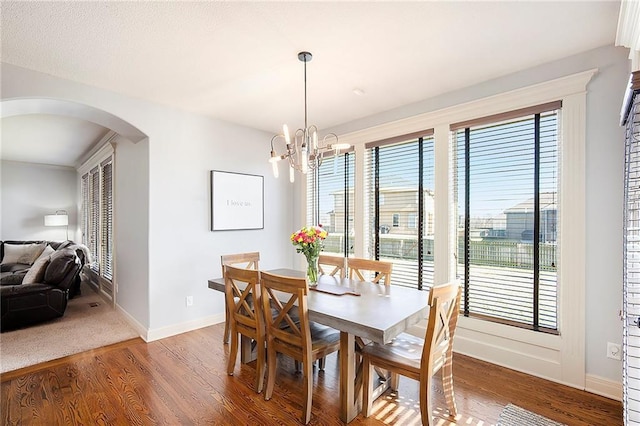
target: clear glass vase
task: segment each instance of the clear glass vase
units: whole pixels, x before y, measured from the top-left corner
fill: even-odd
[[[316,286],[318,281],[318,256],[312,257],[307,257],[307,275],[309,286]]]

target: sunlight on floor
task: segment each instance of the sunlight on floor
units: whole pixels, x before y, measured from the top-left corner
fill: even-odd
[[[372,417],[386,424],[399,424],[411,426],[416,425],[421,425],[421,419],[419,401],[412,399],[407,399],[394,393],[379,397],[373,404],[372,409]],[[442,426],[464,425],[475,426],[489,426],[485,421],[463,416],[458,414],[454,420],[445,420],[444,417],[448,417],[448,410],[443,407],[435,407],[433,413],[435,420],[435,426]]]

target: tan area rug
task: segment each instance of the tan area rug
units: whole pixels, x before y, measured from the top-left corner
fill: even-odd
[[[94,291],[83,283],[81,290],[81,295],[69,301],[66,311],[64,316],[55,320],[23,329],[5,332],[0,334],[0,372],[2,373],[89,350],[137,337],[138,335],[122,316]]]

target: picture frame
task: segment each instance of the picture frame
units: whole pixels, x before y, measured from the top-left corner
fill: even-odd
[[[211,170],[210,175],[211,201],[211,231],[241,230],[264,229],[264,176],[215,170]]]

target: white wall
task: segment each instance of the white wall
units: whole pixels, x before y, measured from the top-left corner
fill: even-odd
[[[261,251],[261,267],[266,269],[291,265],[291,253],[295,251],[288,239],[291,232],[291,196],[287,179],[274,179],[267,159],[271,135],[239,126],[188,114],[175,112],[166,122],[168,126],[161,131],[169,137],[150,137],[150,242],[151,268],[150,272],[151,328],[161,335],[165,334],[162,329],[197,318],[207,318],[213,314],[222,312],[223,298],[206,287],[207,279],[221,275],[220,254],[253,251]],[[264,200],[265,230],[226,231],[210,232],[210,197],[209,170],[218,170],[263,175],[265,191]],[[194,296],[194,307],[185,308],[186,295]]]
[[[586,358],[587,388],[597,386],[600,378],[604,379],[604,387],[611,384],[621,390],[622,362],[606,358],[606,342],[622,343],[622,323],[618,316],[622,298],[622,231],[624,132],[619,123],[619,114],[630,71],[626,48],[604,47],[558,61],[540,66],[410,105],[329,129],[339,135],[355,132],[425,113],[439,110],[591,69],[598,68],[598,72],[589,85],[587,95],[586,158],[586,229],[586,247],[575,248],[586,252],[586,320]]]
[[[2,99],[50,98],[80,103],[105,112],[130,124],[148,136],[147,145],[133,146],[118,144],[116,158],[116,200],[125,205],[116,205],[117,281],[119,306],[134,321],[145,338],[154,339],[223,320],[223,295],[207,288],[207,279],[221,275],[220,254],[256,250],[262,252],[261,266],[267,268],[291,266],[294,250],[287,239],[293,230],[291,186],[286,179],[275,180],[270,173],[268,157],[270,135],[236,125],[147,102],[3,63],[1,87]],[[261,175],[265,176],[265,226],[264,230],[215,232],[209,231],[210,215],[209,172],[213,169]],[[185,296],[194,296],[194,306],[186,308]]]
[[[140,332],[144,335],[149,326],[150,311],[149,306],[149,235],[148,220],[149,210],[148,199],[149,177],[149,144],[148,138],[135,144],[121,137],[115,137],[114,203],[116,207],[114,212],[115,260],[115,285],[117,286],[116,301],[120,308],[139,323]]]
[[[48,214],[55,214],[56,210],[66,210],[69,217],[69,239],[76,240],[77,220],[76,201],[77,197],[76,182],[76,172],[73,168],[49,165],[43,165],[9,161],[1,161],[0,166],[0,201],[1,205],[0,234],[0,240],[43,240],[62,241],[67,239],[66,227],[44,227],[44,216]]]

